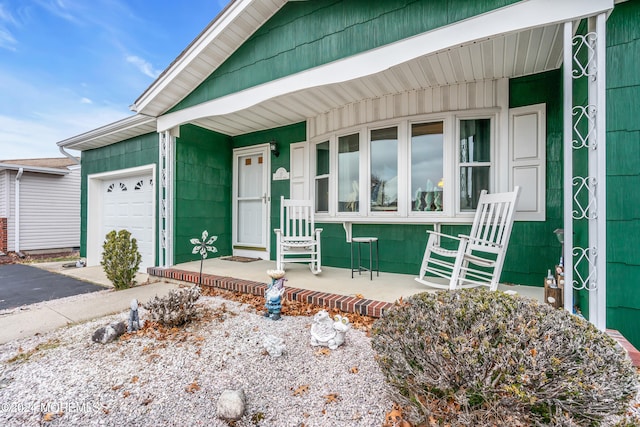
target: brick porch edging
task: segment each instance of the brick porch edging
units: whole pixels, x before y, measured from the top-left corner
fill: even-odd
[[[355,313],[375,317],[381,317],[386,310],[394,305],[391,303],[359,298],[354,296],[348,296],[289,287],[285,287],[285,296],[287,300],[313,304],[321,307],[334,308],[346,313]],[[202,273],[202,285],[210,287],[260,296],[264,296],[268,284],[227,277]],[[199,273],[195,272],[171,268],[151,267],[147,269],[147,273],[152,276],[194,283],[199,283]]]

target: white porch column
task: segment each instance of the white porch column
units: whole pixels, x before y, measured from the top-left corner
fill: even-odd
[[[158,187],[158,266],[167,268],[173,265],[173,183],[175,144],[175,140],[170,131],[159,132],[159,159],[158,164],[160,185]]]
[[[606,105],[606,62],[606,13],[588,18],[588,34],[573,36],[573,25],[569,22],[564,25],[564,73],[563,77],[564,97],[563,105],[564,117],[564,216],[565,309],[573,310],[573,290],[587,290],[589,294],[589,320],[601,330],[606,329]],[[588,94],[587,105],[573,105],[573,79],[586,79]],[[574,246],[573,235],[574,221],[586,222],[588,230],[588,247]],[[586,176],[574,176],[573,155],[585,149],[588,166]]]

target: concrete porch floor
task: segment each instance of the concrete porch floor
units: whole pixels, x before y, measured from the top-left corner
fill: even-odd
[[[353,280],[349,269],[322,266],[322,272],[316,276],[312,274],[307,264],[299,263],[288,263],[286,267],[286,287],[293,287],[306,290],[318,291],[333,294],[349,296],[361,295],[366,299],[392,303],[402,297],[404,298],[417,293],[437,290],[421,284],[414,280],[417,275],[411,275],[381,272],[378,278],[374,272],[372,281],[368,272],[363,272],[360,276],[356,271]],[[265,271],[276,268],[274,261],[261,260],[248,262],[231,261],[220,258],[213,258],[204,260],[202,273],[262,283],[267,283],[271,280]],[[544,296],[544,289],[540,287],[507,285],[501,284],[498,289],[504,291],[511,290],[515,291],[520,295],[542,301]],[[200,273],[200,261],[194,261],[175,265],[172,268]]]

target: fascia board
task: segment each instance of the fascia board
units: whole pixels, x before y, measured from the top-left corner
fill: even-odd
[[[142,115],[137,113],[136,115],[120,120],[104,126],[84,133],[55,143],[60,147],[78,150],[82,151],[85,147],[82,146],[97,139],[109,136],[114,136],[121,132],[129,130],[133,128],[148,124],[155,124],[156,118]]]
[[[25,172],[30,172],[50,174],[57,175],[66,175],[71,171],[67,170],[55,168],[39,167],[14,164],[0,163],[0,170],[15,170],[17,171],[21,169]]]
[[[230,114],[256,105],[272,98],[316,87],[339,83],[378,73],[416,58],[478,40],[485,40],[499,35],[512,33],[532,28],[571,21],[610,10],[613,6],[613,0],[562,0],[528,0],[471,18],[359,54],[225,96],[158,117],[158,132],[164,131],[184,123],[206,117]]]

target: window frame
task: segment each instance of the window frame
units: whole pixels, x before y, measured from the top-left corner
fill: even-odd
[[[497,123],[498,117],[497,113],[485,114],[480,113],[476,114],[456,114],[455,119],[455,139],[454,137],[455,161],[454,181],[455,187],[455,198],[454,202],[455,210],[455,216],[472,215],[475,213],[475,209],[462,210],[460,206],[460,171],[463,166],[478,167],[489,166],[489,188],[486,190],[490,193],[495,192],[497,179],[496,174],[497,168],[497,158],[496,141]],[[483,119],[490,119],[490,145],[489,150],[490,162],[460,162],[460,122],[466,120],[481,120]]]
[[[499,109],[492,108],[462,112],[458,111],[442,112],[423,115],[401,117],[370,123],[364,123],[313,137],[309,142],[311,146],[310,157],[311,175],[314,179],[310,180],[310,193],[315,203],[316,167],[316,145],[328,141],[330,149],[329,200],[329,212],[315,212],[317,220],[327,222],[360,222],[439,223],[468,222],[474,215],[473,211],[460,211],[460,165],[459,140],[461,120],[490,119],[490,192],[496,192],[498,163],[497,150]],[[442,211],[413,211],[410,206],[411,200],[411,141],[410,130],[412,124],[443,122],[443,170],[444,186]],[[390,212],[378,212],[370,210],[370,183],[371,163],[370,153],[371,143],[370,136],[372,130],[388,128],[398,126],[398,210]],[[354,212],[338,212],[338,141],[340,137],[355,134],[359,133],[359,209]]]

